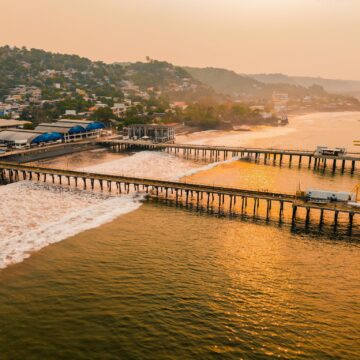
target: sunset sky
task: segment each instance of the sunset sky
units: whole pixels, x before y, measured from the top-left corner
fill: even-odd
[[[171,62],[180,65],[222,67],[245,73],[270,73],[279,72],[295,75],[307,75],[360,80],[360,0],[12,0],[2,2],[1,13],[0,45],[27,46],[65,53],[72,53],[107,62],[144,60],[146,56]]]

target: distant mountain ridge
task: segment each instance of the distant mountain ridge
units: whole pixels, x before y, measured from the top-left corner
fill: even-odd
[[[295,76],[289,76],[284,74],[278,73],[280,74],[256,74],[246,75],[253,79],[267,84],[284,83],[294,85],[298,85],[306,87],[309,87],[313,85],[318,85],[323,87],[327,92],[332,93],[336,93],[350,95],[360,95],[360,81],[352,80],[330,79],[323,78],[317,77]]]
[[[262,80],[260,75],[258,79],[251,75],[239,74],[233,71],[219,68],[202,68],[184,67],[184,69],[199,81],[212,87],[216,92],[227,95],[242,98],[247,98],[247,97],[268,99],[272,97],[273,92],[284,92],[288,93],[290,97],[303,97],[308,95],[315,96],[326,96],[327,93],[320,84],[312,84],[307,87],[299,84],[292,80],[285,77],[268,78],[264,75],[266,82]]]
[[[75,55],[53,53],[42,50],[2,46],[0,50],[0,101],[6,97],[14,87],[19,85],[34,86],[42,90],[42,99],[54,100],[79,93],[94,94],[98,96],[122,98],[125,92],[132,92],[141,97],[148,92],[152,94],[158,94],[174,101],[186,101],[190,102],[210,99],[214,101],[223,101],[230,96],[234,99],[269,100],[274,92],[284,92],[289,94],[290,99],[300,99],[307,96],[328,97],[330,93],[350,95],[360,95],[360,81],[335,80],[310,77],[295,77],[282,74],[239,74],[233,71],[219,68],[201,68],[176,66],[167,62],[149,59],[145,62],[130,63],[130,62],[107,64],[100,61],[94,61]]]

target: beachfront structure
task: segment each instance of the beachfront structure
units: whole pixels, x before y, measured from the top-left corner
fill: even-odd
[[[23,121],[12,119],[0,119],[0,131],[8,129],[11,129],[20,128],[26,124],[27,124],[31,123],[27,121]]]
[[[102,122],[96,121],[81,120],[73,119],[62,119],[57,122],[57,123],[62,124],[67,123],[65,124],[72,125],[70,124],[82,126],[85,130],[87,132],[91,132],[97,130],[101,130],[105,128],[105,126]]]
[[[175,140],[175,128],[169,125],[151,124],[134,124],[127,127],[127,134],[129,138],[135,140],[140,139],[147,140],[151,140],[156,143],[161,142],[167,142]]]
[[[0,143],[9,147],[19,148],[30,147],[33,145],[37,145],[41,143],[44,143],[61,141],[63,137],[60,133],[54,132],[49,133],[45,133],[41,131],[26,130],[20,129],[11,129],[0,132]]]
[[[0,132],[0,144],[6,145],[7,147],[22,148],[38,145],[64,141],[65,142],[73,140],[97,136],[99,135],[101,131],[105,126],[101,123],[96,121],[74,120],[61,120],[55,123],[41,123],[34,130],[14,129],[9,129]]]
[[[67,119],[63,119],[53,123],[42,123],[38,125],[35,129],[36,131],[40,131],[48,133],[56,132],[61,134],[65,142],[71,140],[85,138],[99,135],[99,134],[105,127],[103,123],[97,121],[77,120]]]

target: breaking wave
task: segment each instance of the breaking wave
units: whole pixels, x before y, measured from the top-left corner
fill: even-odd
[[[141,206],[141,198],[134,194],[117,197],[91,193],[63,188],[57,186],[40,184],[24,181],[0,187],[0,196],[2,200],[2,205],[0,213],[0,269],[22,261],[27,258],[34,252],[46,246],[60,241],[84,231],[111,221],[121,215],[135,210]]]
[[[191,161],[185,160],[164,152],[142,151],[131,156],[122,158],[92,166],[80,169],[82,171],[99,173],[113,175],[131,176],[135,177],[154,178],[166,180],[174,180],[180,178],[184,174],[202,167],[202,165]]]
[[[143,151],[126,158],[117,159],[112,161],[81,169],[81,171],[99,173],[113,175],[133,176],[135,177],[154,178],[166,180],[178,180],[184,177],[190,176],[200,172],[209,170],[219,165],[239,160],[239,157],[234,157],[230,159],[211,163],[205,165],[188,160],[185,160],[166,153],[147,151]]]
[[[82,191],[49,184],[22,181],[0,187],[1,208],[0,213],[0,269],[22,261],[30,256],[34,252],[46,246],[63,240],[84,231],[111,221],[122,215],[138,209],[141,205],[142,196],[132,193],[120,196],[113,196],[100,193]],[[204,168],[200,165],[165,153],[153,152],[141,152],[128,157],[87,167],[86,171],[106,173],[111,174],[158,178],[175,180],[193,171],[199,171]]]

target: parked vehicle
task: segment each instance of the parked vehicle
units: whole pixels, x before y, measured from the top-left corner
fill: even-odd
[[[28,144],[26,140],[19,140],[15,141],[15,142],[13,146],[16,149],[25,149],[30,148],[30,144]]]
[[[353,193],[347,192],[338,192],[322,190],[310,189],[305,192],[305,199],[309,201],[320,200],[325,201],[342,202],[355,201],[356,197],[357,196]]]
[[[315,152],[315,156],[344,156],[346,153],[346,148],[331,148],[323,146],[317,146],[317,148]]]

